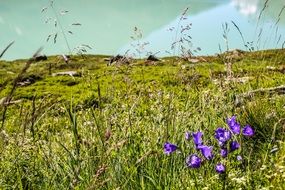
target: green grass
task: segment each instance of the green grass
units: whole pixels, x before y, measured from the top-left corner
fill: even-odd
[[[24,78],[34,78],[33,84],[27,86],[17,87],[12,99],[21,101],[8,107],[5,123],[0,136],[0,189],[174,189],[285,189],[285,144],[284,140],[285,124],[285,99],[283,93],[257,93],[252,97],[243,99],[240,103],[236,104],[239,95],[256,89],[274,87],[285,84],[285,77],[283,73],[285,58],[285,50],[270,50],[243,54],[241,58],[232,60],[232,69],[234,78],[248,77],[250,79],[243,83],[227,79],[223,57],[205,57],[207,62],[192,64],[176,58],[165,58],[154,65],[146,64],[144,60],[135,60],[129,65],[119,65],[107,66],[103,56],[73,57],[69,64],[65,64],[56,57],[51,57],[46,61],[32,64]],[[231,153],[227,159],[222,160],[218,154],[217,143],[213,136],[215,128],[222,126],[226,127],[225,119],[235,114],[242,125],[249,124],[257,131],[253,138],[237,137],[242,143],[242,148],[236,152]],[[194,132],[202,129],[205,143],[214,145],[215,157],[213,161],[205,161],[200,169],[186,168],[185,159],[188,155],[196,152],[192,141],[186,141],[184,135],[186,131]],[[11,62],[0,61],[0,98],[6,97],[12,87],[12,81],[24,65],[25,59]],[[166,141],[179,145],[179,150],[168,156],[163,153],[163,146]],[[50,65],[52,73],[73,70],[81,73],[81,77],[57,76],[50,76]],[[223,162],[227,167],[227,173],[219,176],[214,169],[216,162]],[[242,155],[243,163],[236,160],[236,155]],[[8,85],[1,85],[8,80]],[[1,117],[3,113],[2,106],[0,111]],[[268,69],[269,65],[275,69]]]

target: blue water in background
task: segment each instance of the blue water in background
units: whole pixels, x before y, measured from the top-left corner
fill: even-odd
[[[74,53],[78,52],[75,48],[85,43],[93,48],[87,52],[91,54],[105,54],[110,55],[127,53],[134,56],[145,56],[147,52],[157,53],[157,56],[167,56],[181,53],[177,50],[171,50],[171,44],[180,37],[180,26],[192,23],[191,29],[186,33],[192,37],[191,45],[186,47],[194,51],[198,46],[201,50],[193,54],[198,55],[211,55],[227,49],[222,26],[227,22],[229,27],[228,38],[229,49],[246,49],[238,31],[232,23],[236,23],[243,35],[245,42],[252,42],[253,49],[281,48],[285,40],[285,10],[279,14],[285,4],[285,0],[271,0],[261,15],[260,20],[258,18],[264,6],[265,0],[55,0],[53,4],[55,10],[58,15],[58,19],[62,26],[71,50]],[[55,15],[52,9],[48,9],[43,12],[40,11],[49,5],[49,0],[0,0],[0,51],[6,47],[11,41],[15,41],[14,45],[9,49],[2,59],[11,60],[21,58],[29,58],[39,47],[44,46],[43,53],[48,55],[57,54],[70,54],[59,26],[55,27]],[[141,38],[134,40],[130,37],[134,35],[135,26],[141,31]],[[190,7],[185,20],[179,22],[182,13],[186,7]],[[47,42],[48,35],[58,33],[57,41],[53,44],[53,37]],[[135,49],[142,43],[146,43],[140,55]],[[67,14],[60,14],[64,10],[68,10]],[[81,26],[71,24],[80,22]],[[49,18],[49,23],[44,22]],[[67,32],[72,30],[72,34]],[[260,37],[257,36],[262,31]]]

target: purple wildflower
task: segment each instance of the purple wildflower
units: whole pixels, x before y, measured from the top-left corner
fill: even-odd
[[[192,133],[194,143],[196,146],[197,147],[203,144],[202,137],[203,133],[199,131],[195,133]]]
[[[188,140],[190,139],[191,135],[189,132],[186,132],[185,135],[185,139]]]
[[[224,173],[226,169],[226,168],[223,164],[219,163],[218,163],[215,168],[216,172],[220,174]]]
[[[220,151],[220,155],[224,158],[227,157],[228,153],[228,150],[226,148],[222,148]]]
[[[164,153],[168,155],[177,150],[178,147],[175,145],[168,142],[167,141],[164,145]]]
[[[215,130],[215,138],[219,141],[219,145],[222,146],[231,138],[231,133],[228,131],[222,128],[219,128]]]
[[[227,119],[227,123],[230,128],[231,131],[235,134],[239,134],[240,132],[240,125],[236,120],[236,116],[232,116],[231,118]]]
[[[202,162],[201,158],[200,158],[195,154],[193,154],[189,156],[186,158],[186,164],[188,167],[195,168],[199,168],[201,166],[201,162]]]
[[[240,145],[237,141],[232,141],[230,144],[230,150],[231,152],[236,150],[239,149]]]
[[[199,148],[203,155],[207,160],[212,160],[214,156],[212,152],[213,148],[214,147],[206,146],[202,145],[204,146],[200,146]]]
[[[199,149],[203,148],[204,145],[196,145],[196,150],[201,150]]]
[[[246,136],[250,137],[254,135],[254,130],[250,125],[246,125],[243,129],[242,132],[244,136]]]

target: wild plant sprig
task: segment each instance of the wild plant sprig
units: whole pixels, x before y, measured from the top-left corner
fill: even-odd
[[[71,35],[75,34],[74,33],[73,31],[65,29],[61,21],[60,15],[64,15],[70,12],[67,10],[65,10],[58,12],[55,6],[54,0],[49,0],[49,4],[48,6],[43,8],[41,12],[45,12],[49,9],[51,9],[55,18],[54,19],[54,27],[55,29],[59,27],[60,32],[62,35],[64,39],[66,46],[68,50],[69,54],[72,54],[75,50],[77,54],[82,55],[85,53],[87,53],[87,50],[93,49],[88,45],[84,44],[82,44],[76,47],[72,50],[68,40],[67,33]],[[50,34],[48,35],[46,40],[47,42],[51,39],[53,39],[54,45],[57,41],[58,36],[58,32],[54,32],[56,33]],[[75,22],[70,25],[72,26],[80,26],[83,24],[76,22]],[[45,23],[49,23],[52,19],[52,17],[48,17],[45,22]]]
[[[68,49],[70,55],[71,53],[71,49],[64,29],[60,19],[58,13],[54,4],[54,0],[49,0],[49,5],[48,7],[44,7],[41,12],[44,12],[50,8],[52,11],[55,17],[54,22],[54,26],[56,29],[58,25],[60,27],[60,31],[65,41],[65,43]],[[49,39],[53,36],[54,43],[58,42],[57,41],[57,38],[58,34],[56,33],[54,34],[49,34],[47,38],[47,41],[49,41]],[[50,17],[44,22],[48,23],[51,19]]]
[[[177,54],[184,59],[187,59],[192,56],[199,51],[201,51],[201,47],[193,48],[192,38],[188,31],[190,31],[192,27],[192,23],[188,21],[187,15],[189,11],[189,10],[188,6],[182,13],[177,23],[177,26],[169,28],[168,30],[171,32],[175,31],[174,38],[174,40],[171,45],[171,49],[173,53],[173,57],[174,56]],[[178,53],[177,51],[178,49]]]

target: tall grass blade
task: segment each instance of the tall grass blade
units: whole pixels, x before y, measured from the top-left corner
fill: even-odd
[[[0,55],[0,58],[4,55],[7,50],[14,44],[14,41],[12,41],[2,52]]]
[[[35,60],[35,59],[39,54],[42,50],[43,48],[41,47],[35,52],[32,58],[31,58],[27,61],[25,66],[14,80],[13,83],[12,88],[8,95],[3,102],[2,105],[4,107],[4,111],[3,112],[1,121],[2,121],[1,127],[0,129],[1,131],[4,127],[5,120],[6,116],[7,109],[9,105],[11,100],[12,100],[13,95],[17,87],[17,83],[21,80],[23,76],[27,71],[31,65]]]
[[[238,31],[242,39],[244,47],[245,46],[246,46],[245,40],[243,35],[240,29],[234,21],[231,21],[232,23]]]

